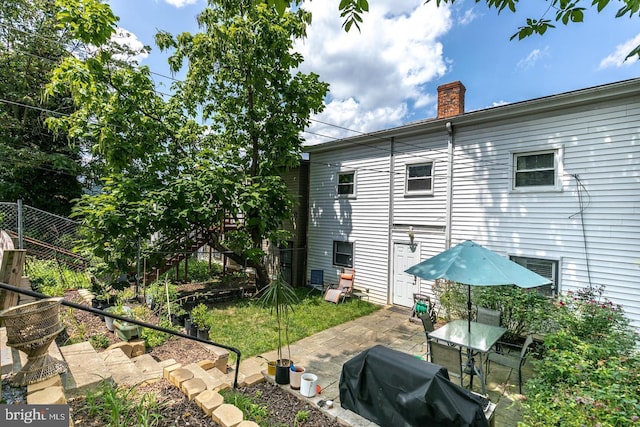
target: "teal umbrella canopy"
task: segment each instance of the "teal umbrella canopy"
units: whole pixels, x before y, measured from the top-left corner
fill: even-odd
[[[409,268],[405,272],[427,280],[445,279],[462,284],[473,286],[485,286],[514,285],[524,288],[531,288],[551,283],[550,280],[504,257],[469,240],[467,240],[455,246]]]

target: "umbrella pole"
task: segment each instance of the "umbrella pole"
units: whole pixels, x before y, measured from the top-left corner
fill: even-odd
[[[468,288],[468,300],[467,304],[468,312],[468,335],[467,358],[467,368],[469,372],[470,376],[470,382],[469,387],[472,391],[473,387],[473,378],[477,371],[475,365],[474,357],[472,349],[470,348],[471,334],[471,316],[472,312],[471,291],[471,286],[467,284]]]
[[[468,300],[467,304],[468,312],[468,331],[470,335],[471,329],[471,317],[472,311],[471,292],[471,287],[470,285],[466,285],[468,286]]]

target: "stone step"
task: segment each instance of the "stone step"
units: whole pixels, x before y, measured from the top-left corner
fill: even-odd
[[[4,376],[5,375],[11,373],[13,370],[13,361],[12,348],[7,346],[7,333],[5,327],[1,327],[0,330],[0,375]]]
[[[87,289],[82,288],[78,290],[78,292],[83,299],[87,304],[87,305],[91,306],[94,296],[92,292]]]
[[[217,376],[212,376],[197,363],[192,363],[185,366],[184,367],[193,373],[194,378],[199,378],[205,383],[208,390],[219,390],[231,387],[227,381],[227,379],[224,375],[219,377]]]
[[[140,373],[144,380],[143,382],[148,384],[159,381],[163,378],[163,371],[164,365],[156,361],[151,355],[147,354],[142,355],[131,359],[131,360]]]
[[[106,367],[110,373],[117,386],[126,387],[132,387],[146,382],[147,380],[146,375],[139,370],[136,365],[120,348],[117,348],[99,353],[99,355],[103,360]],[[162,372],[160,368],[160,378]]]
[[[71,397],[86,394],[86,392],[97,388],[102,380],[113,381],[111,372],[107,368],[103,359],[95,350],[89,342],[83,342],[62,347],[60,350],[69,367],[69,371],[63,375],[63,382],[67,397]]]

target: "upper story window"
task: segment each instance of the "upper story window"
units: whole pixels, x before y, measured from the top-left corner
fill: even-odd
[[[353,242],[337,241],[333,241],[333,263],[334,265],[352,268],[353,266]]]
[[[426,162],[428,163],[412,164],[406,166],[406,183],[405,192],[408,194],[432,194],[433,190],[433,162]]]
[[[351,171],[347,172],[338,172],[338,181],[337,192],[338,196],[355,196],[356,175],[355,171]]]
[[[512,189],[517,190],[559,190],[560,163],[558,150],[545,151],[513,154],[513,182]]]

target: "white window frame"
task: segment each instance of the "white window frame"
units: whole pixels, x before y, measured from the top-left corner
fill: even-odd
[[[513,192],[545,192],[562,191],[563,161],[563,147],[559,146],[544,150],[511,152],[510,159],[510,168],[511,172],[510,177],[510,190]],[[517,169],[517,158],[536,155],[540,155],[541,154],[554,154],[554,163],[553,167],[554,175],[554,185],[542,185],[516,186],[516,175],[519,171]]]
[[[353,268],[353,262],[355,250],[355,243],[350,241],[344,241],[334,240],[333,243],[332,255],[333,261],[333,265],[342,267]],[[351,245],[351,254],[344,253],[340,253],[341,255],[350,256],[350,262],[346,263],[338,262],[337,258],[338,252],[338,244],[347,244]]]
[[[416,195],[433,195],[434,181],[435,161],[425,161],[423,162],[406,164],[405,173],[405,195],[411,196]],[[430,166],[431,170],[430,176],[418,177],[413,179],[423,179],[427,178],[430,179],[430,188],[426,190],[409,190],[410,172],[410,168],[417,167],[421,167],[424,166]]]
[[[551,277],[543,276],[548,278],[552,283],[548,285],[544,285],[533,289],[546,296],[552,297],[557,295],[559,290],[559,276],[558,272],[560,267],[560,261],[556,259],[532,257],[528,256],[512,255],[508,258],[518,264],[535,272],[535,269],[528,265],[528,263],[549,263],[551,267]]]
[[[356,198],[357,180],[357,172],[354,170],[345,170],[337,172],[336,177],[336,196],[339,198]],[[340,177],[343,175],[353,175],[353,181],[352,185],[353,189],[351,193],[340,193]],[[346,183],[342,185],[347,185]]]

